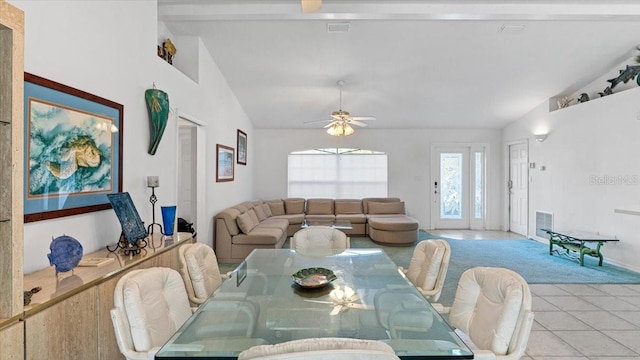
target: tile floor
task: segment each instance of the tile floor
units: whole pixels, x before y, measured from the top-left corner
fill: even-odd
[[[530,284],[535,318],[524,360],[617,360],[640,359],[640,284]],[[522,238],[519,234],[492,231],[442,230],[429,232],[435,235],[459,239],[479,240],[486,239],[507,239]]]

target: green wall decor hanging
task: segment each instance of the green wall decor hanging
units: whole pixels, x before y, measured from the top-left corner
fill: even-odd
[[[155,154],[166,127],[170,108],[169,107],[169,102],[167,93],[161,90],[155,88],[155,83],[154,88],[145,90],[145,97],[150,118],[151,142],[148,151],[149,154],[153,155]]]

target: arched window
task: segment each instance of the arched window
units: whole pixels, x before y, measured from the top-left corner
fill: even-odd
[[[387,154],[382,152],[358,149],[336,148],[332,149],[315,149],[291,152],[288,157],[288,197],[317,198],[347,198],[386,197],[388,188],[387,161]]]

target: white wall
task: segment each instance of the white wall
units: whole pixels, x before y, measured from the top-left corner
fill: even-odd
[[[616,213],[615,208],[627,208],[640,209],[640,163],[637,158],[640,153],[640,121],[638,115],[640,111],[640,87],[548,113],[548,104],[543,104],[520,120],[504,129],[504,142],[525,138],[530,139],[530,161],[546,167],[546,171],[530,170],[529,236],[534,237],[535,210],[553,212],[555,229],[574,229],[616,236],[620,239],[619,243],[606,244],[603,248],[605,261],[620,265],[636,271],[640,271],[640,217]],[[549,132],[546,142],[538,144],[533,140],[532,133]]]
[[[348,137],[334,137],[327,135],[323,129],[297,130],[274,130],[256,129],[257,140],[252,145],[260,150],[254,155],[256,164],[255,171],[259,175],[254,182],[254,195],[261,199],[282,198],[287,196],[287,155],[292,151],[319,148],[359,148],[386,152],[388,156],[388,165],[389,181],[388,195],[398,197],[405,201],[408,213],[418,220],[422,229],[430,229],[430,206],[433,180],[431,176],[431,144],[447,142],[462,143],[488,143],[488,190],[487,229],[500,229],[502,207],[500,189],[500,179],[502,179],[502,130],[413,129],[407,130],[378,130],[357,128],[355,134]]]
[[[236,168],[236,181],[229,183],[215,183],[215,143],[221,143],[235,148],[237,127],[244,130],[251,141],[253,127],[219,70],[200,41],[198,56],[200,62],[199,81],[195,82],[156,56],[157,34],[157,6],[155,1],[119,1],[115,7],[112,1],[9,1],[25,12],[25,71],[53,80],[108,99],[124,105],[124,130],[123,190],[130,193],[141,217],[147,224],[151,222],[150,192],[145,181],[147,175],[159,175],[161,185],[157,190],[156,222],[161,218],[159,206],[176,204],[176,149],[177,143],[176,108],[206,123],[207,193],[200,198],[207,203],[206,218],[211,219],[216,212],[232,203],[251,198],[252,180],[252,164]],[[120,226],[113,210],[97,212],[25,224],[25,250],[24,272],[28,273],[49,266],[46,256],[51,238],[64,234],[77,238],[83,245],[85,253],[101,249],[119,238]],[[149,142],[149,120],[143,92],[154,85],[167,92],[173,111],[158,150],[153,157],[147,153]],[[212,244],[212,222],[198,225],[199,241]],[[180,45],[176,44],[179,56],[189,56],[180,52]],[[249,160],[253,155],[253,148],[249,147]]]

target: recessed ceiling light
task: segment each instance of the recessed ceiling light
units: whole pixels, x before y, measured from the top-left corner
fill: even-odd
[[[349,32],[350,28],[350,23],[348,22],[342,22],[338,23],[327,23],[327,33],[345,32]]]
[[[521,24],[504,24],[500,27],[499,32],[506,32],[515,33],[524,31],[525,27],[525,25]]]

